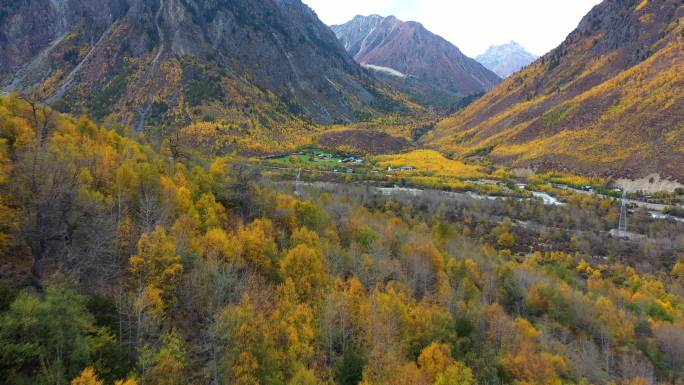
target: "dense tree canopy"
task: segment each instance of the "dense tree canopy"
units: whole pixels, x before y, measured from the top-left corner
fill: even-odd
[[[301,195],[293,195],[287,184],[268,180],[239,157],[173,159],[166,146],[157,150],[122,127],[101,128],[86,118],[72,119],[14,97],[0,98],[0,256],[3,299],[0,308],[0,376],[9,384],[135,385],[198,384],[301,385],[316,384],[415,385],[520,384],[677,384],[684,381],[684,272],[681,245],[654,243],[648,247],[609,239],[597,246],[592,235],[575,230],[578,225],[600,229],[614,214],[614,207],[596,198],[578,198],[564,208],[548,208],[535,201],[452,203],[440,197],[387,197],[364,187],[309,188]],[[647,223],[653,235],[679,230]],[[566,228],[542,227],[551,217]]]

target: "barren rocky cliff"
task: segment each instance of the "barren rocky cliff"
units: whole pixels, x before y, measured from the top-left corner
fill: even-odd
[[[389,77],[395,85],[409,94],[416,96],[419,101],[429,105],[439,106],[449,101],[453,104],[463,97],[482,94],[500,82],[500,78],[473,59],[466,56],[455,46],[443,38],[429,31],[420,23],[411,21],[405,22],[392,16],[386,17],[372,16],[358,16],[347,23],[331,27],[350,54],[359,62],[376,70],[395,71],[393,77],[391,71]],[[397,74],[402,74],[398,80]]]

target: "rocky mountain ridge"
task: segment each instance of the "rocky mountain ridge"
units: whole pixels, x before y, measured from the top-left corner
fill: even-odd
[[[427,30],[422,24],[411,21],[402,21],[393,16],[386,17],[373,15],[369,16],[358,16],[347,23],[331,27],[349,53],[362,65],[376,67],[377,71],[389,75],[392,83],[403,91],[414,96],[417,100],[429,105],[453,104],[467,96],[481,94],[489,90],[500,81],[499,77],[474,60],[466,56],[455,46],[443,38]]]
[[[347,54],[334,35],[317,17],[311,9],[298,0],[37,0],[29,2],[6,2],[0,5],[0,86],[5,93],[15,91],[28,92],[59,107],[76,111],[86,109],[98,119],[108,117],[143,128],[148,125],[169,125],[201,120],[237,120],[242,122],[234,129],[249,130],[254,126],[281,125],[295,116],[321,123],[348,122],[401,107],[378,83]],[[255,118],[262,123],[249,123]],[[300,124],[295,117],[291,124]]]

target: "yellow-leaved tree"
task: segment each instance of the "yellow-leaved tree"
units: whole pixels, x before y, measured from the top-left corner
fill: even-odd
[[[509,352],[504,356],[503,364],[506,369],[516,380],[516,384],[541,385],[560,385],[562,382],[560,375],[567,371],[567,364],[564,358],[561,356],[538,350],[537,340],[542,336],[542,332],[537,329],[527,320],[519,317],[515,321],[515,325],[518,333]]]
[[[91,367],[86,367],[78,376],[71,380],[70,385],[104,385],[104,381],[100,380],[97,375],[96,371]],[[118,380],[114,381],[114,385],[138,385],[137,379],[130,377],[125,380]]]
[[[238,268],[244,268],[246,263],[243,257],[243,244],[236,237],[230,236],[221,228],[212,228],[206,232],[201,241],[202,256],[212,261],[237,267]]]
[[[176,252],[176,245],[174,239],[168,235],[162,227],[157,227],[152,233],[146,233],[141,236],[137,246],[137,254],[130,257],[129,262],[129,267],[133,283],[133,308],[135,315],[138,344],[142,343],[143,337],[154,321],[161,320],[175,300],[175,289],[183,271],[183,267]]]
[[[163,227],[158,226],[153,232],[143,234],[138,242],[137,249],[137,254],[131,257],[129,261],[130,270],[133,277],[139,288],[152,287],[161,290],[164,296],[170,296],[183,271],[183,267],[176,252],[176,247],[174,239],[168,235]]]
[[[241,245],[242,257],[245,263],[256,271],[266,276],[270,275],[273,271],[274,267],[274,261],[277,250],[277,246],[274,240],[274,227],[271,221],[264,219],[257,219],[246,227],[238,231],[238,239]]]
[[[472,372],[464,363],[457,361],[452,358],[451,351],[447,344],[432,343],[422,351],[418,359],[419,366],[428,384],[441,385],[474,385],[474,379]]]
[[[278,306],[273,315],[275,328],[275,340],[279,342],[278,348],[279,352],[278,357],[281,362],[280,366],[293,376],[299,367],[307,367],[315,355],[314,339],[316,335],[314,312],[308,304],[300,302],[292,280],[288,278],[280,289]]]
[[[294,247],[287,252],[280,262],[280,272],[281,276],[285,281],[290,280],[294,286],[294,290],[301,301],[311,301],[319,299],[322,295],[323,290],[329,281],[328,269],[322,253],[318,236],[312,231],[303,228],[296,230],[293,234],[292,239]]]
[[[92,367],[88,367],[83,370],[79,376],[75,378],[71,381],[71,385],[104,385],[103,381],[99,380],[94,369]]]
[[[447,367],[444,372],[439,375],[438,376],[434,384],[435,385],[474,385],[475,381],[471,369],[467,367],[464,363],[457,361],[456,362]]]
[[[418,365],[424,373],[429,383],[434,383],[435,381],[454,361],[451,355],[451,351],[448,345],[435,343],[433,343],[423,350],[418,358]]]

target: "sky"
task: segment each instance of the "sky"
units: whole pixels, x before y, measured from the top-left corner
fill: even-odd
[[[393,15],[405,21],[411,20],[423,23],[428,29],[455,44],[467,55],[473,57],[485,52],[490,45],[506,43],[513,40],[523,45],[530,52],[537,55],[543,55],[557,46],[576,28],[580,21],[600,0],[399,0],[302,0],[314,9],[323,22],[329,25],[340,24],[350,20],[356,15],[378,14],[384,16]]]

